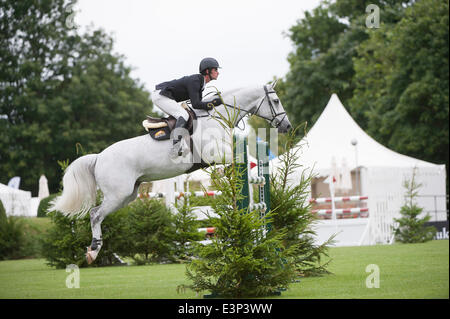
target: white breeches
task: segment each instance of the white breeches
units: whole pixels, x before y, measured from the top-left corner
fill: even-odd
[[[176,102],[176,101],[169,98],[160,94],[160,90],[154,90],[151,95],[152,102],[165,113],[174,117],[177,119],[181,116],[182,117],[188,122],[189,116],[187,112],[187,111],[183,109],[181,105]]]

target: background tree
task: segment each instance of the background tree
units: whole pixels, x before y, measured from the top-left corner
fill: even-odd
[[[394,26],[382,25],[380,29],[370,34],[370,38],[357,48],[360,55],[355,61],[355,77],[357,85],[353,98],[349,102],[352,112],[362,115],[367,122],[366,131],[383,144],[401,153],[432,162],[446,164],[448,173],[449,161],[448,153],[449,143],[449,128],[448,124],[449,108],[449,1],[427,0],[420,0],[407,9],[403,18]]]
[[[39,176],[44,173],[49,181],[49,187],[52,193],[58,189],[61,172],[58,168],[57,161],[67,159],[71,161],[77,157],[75,144],[79,143],[89,152],[98,152],[115,141],[135,136],[143,132],[140,126],[142,118],[151,112],[152,105],[148,93],[138,81],[130,77],[131,68],[125,65],[123,56],[113,53],[113,39],[102,30],[90,30],[81,35],[67,20],[72,12],[68,7],[69,3],[63,0],[23,1],[1,0],[0,14],[0,160],[2,164],[0,168],[1,182],[6,183],[9,178],[17,175],[22,177],[22,188],[31,190],[37,194]]]
[[[345,64],[341,64],[348,50],[340,49],[329,50],[339,41],[340,35],[350,27],[339,20],[339,16],[333,15],[328,2],[324,2],[310,13],[305,11],[305,17],[297,22],[289,31],[288,35],[296,48],[287,58],[291,68],[286,77],[285,95],[281,94],[280,96],[293,126],[297,126],[306,121],[311,124],[315,122],[332,93],[347,85],[352,75],[352,69],[345,68]],[[350,74],[344,76],[349,70]]]
[[[320,5],[311,12],[306,12],[304,18],[298,20],[297,24],[291,27],[287,34],[293,42],[295,49],[288,57],[290,65],[290,70],[286,76],[286,84],[285,95],[281,96],[291,119],[295,127],[307,120],[310,129],[325,107],[332,93],[337,94],[346,106],[348,100],[352,98],[356,83],[354,79],[355,73],[353,58],[358,57],[358,46],[369,37],[369,33],[373,30],[366,27],[366,4],[360,1],[350,0],[338,0],[334,2],[322,1]],[[412,1],[388,1],[383,0],[370,2],[380,7],[383,22],[390,25],[399,21],[407,4]]]
[[[400,153],[435,163],[446,163],[449,176],[448,140],[449,84],[449,33],[449,2],[439,0],[381,0],[369,2],[378,6],[380,10],[380,28],[366,28],[366,3],[354,0],[337,0],[333,2],[324,1],[292,26],[287,34],[293,42],[294,50],[289,56],[290,70],[285,78],[284,89],[279,95],[294,127],[308,121],[308,130],[312,127],[326,105],[332,93],[336,93],[360,126],[377,141]]]

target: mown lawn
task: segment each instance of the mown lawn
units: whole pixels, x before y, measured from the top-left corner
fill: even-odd
[[[356,247],[338,247],[330,249],[331,263],[329,269],[333,274],[314,278],[301,278],[300,282],[294,283],[278,297],[270,298],[325,299],[347,299],[351,298],[364,299],[382,299],[449,298],[449,240],[442,240],[419,244],[404,244]],[[54,299],[67,298],[104,298],[113,299],[117,298],[138,299],[146,298],[155,299],[202,298],[203,294],[197,296],[194,292],[188,290],[178,293],[176,287],[181,284],[188,284],[185,274],[185,265],[178,264],[142,266],[124,266],[80,269],[80,288],[66,288],[66,280],[70,274],[63,269],[59,270],[48,267],[43,259],[0,261],[0,298],[50,298]],[[371,273],[366,271],[366,267],[373,264],[379,268],[379,288],[366,288],[366,280]]]

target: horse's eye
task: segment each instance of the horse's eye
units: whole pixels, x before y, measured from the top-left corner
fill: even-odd
[[[274,103],[278,103],[277,104],[279,103],[279,99],[274,99]]]

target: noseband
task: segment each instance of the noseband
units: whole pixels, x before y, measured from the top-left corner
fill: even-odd
[[[260,115],[259,116],[264,119],[270,122],[270,125],[273,127],[278,128],[279,126],[287,115],[285,111],[277,113],[276,112],[271,100],[269,96],[269,94],[275,94],[277,93],[273,90],[269,91],[266,85],[264,86],[265,94],[265,95],[261,100],[256,110],[253,114],[257,114],[265,99],[267,98],[268,103],[271,111],[272,119],[266,118]],[[284,114],[283,118],[274,125],[273,126],[273,122],[275,119],[276,121],[278,116],[282,115]]]

